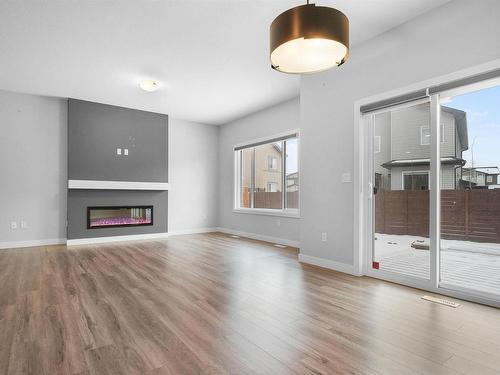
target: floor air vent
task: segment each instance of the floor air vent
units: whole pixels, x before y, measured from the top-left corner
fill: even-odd
[[[456,303],[457,302],[450,301],[435,297],[425,295],[421,297],[421,299],[436,303],[444,305],[450,307],[456,308],[460,306],[460,304]]]

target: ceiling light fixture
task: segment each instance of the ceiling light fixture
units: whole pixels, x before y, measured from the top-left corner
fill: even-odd
[[[270,53],[271,67],[281,72],[298,74],[319,72],[342,64],[347,60],[349,51],[349,21],[345,14],[336,9],[309,4],[309,0],[307,0],[307,4],[292,8],[282,13],[275,18],[270,27]]]
[[[159,84],[157,81],[150,79],[145,79],[140,82],[140,88],[145,91],[149,92],[153,92],[157,90],[159,88]]]

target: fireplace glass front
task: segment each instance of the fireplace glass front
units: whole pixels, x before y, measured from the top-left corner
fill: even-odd
[[[138,226],[153,225],[153,206],[112,206],[108,207],[87,207],[87,228],[90,229],[131,226]]]

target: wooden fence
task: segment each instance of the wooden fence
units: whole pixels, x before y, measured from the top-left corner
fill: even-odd
[[[282,192],[256,192],[254,197],[255,201],[254,208],[261,208],[282,209]],[[298,208],[298,200],[299,194],[298,190],[293,192],[287,192],[287,197],[288,207],[293,208]],[[244,191],[242,194],[242,207],[250,207],[251,197],[250,191]]]
[[[500,243],[500,188],[490,190],[441,190],[441,237],[445,239]],[[382,191],[375,196],[375,229],[377,233],[423,236],[429,237],[429,191]]]

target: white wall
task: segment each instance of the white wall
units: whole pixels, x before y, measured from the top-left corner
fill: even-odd
[[[66,178],[67,100],[0,91],[0,248],[21,245],[39,244],[61,242],[66,238]],[[11,221],[17,221],[18,229],[14,230],[10,228]],[[21,219],[27,222],[26,230],[20,227]]]
[[[281,133],[288,130],[299,129],[299,98],[291,100],[227,124],[220,127],[219,138],[219,219],[219,227],[231,230],[236,233],[247,234],[254,234],[272,241],[277,241],[293,245],[298,245],[299,235],[299,219],[233,212],[234,192],[234,155],[233,148],[236,144]]]
[[[353,229],[354,211],[354,195],[353,184],[341,183],[340,176],[343,171],[355,172],[354,167],[354,129],[358,120],[354,118],[354,102],[360,99],[500,58],[500,44],[497,39],[500,34],[500,23],[497,18],[500,13],[500,0],[480,0],[472,1],[462,0],[451,2],[363,44],[353,49],[349,61],[339,69],[335,69],[320,74],[304,76],[301,82],[301,216],[301,254],[322,259],[328,264],[353,265],[354,253]],[[321,242],[321,232],[328,232],[328,242]]]
[[[181,233],[194,230],[199,230],[217,227],[218,191],[218,136],[219,130],[217,126],[206,125],[177,119],[169,118],[169,181],[170,185],[169,196],[169,216],[168,225],[170,233]]]

